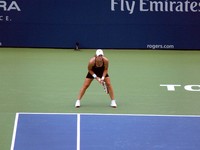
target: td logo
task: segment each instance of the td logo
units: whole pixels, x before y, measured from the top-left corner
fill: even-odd
[[[175,84],[160,84],[161,87],[166,87],[168,91],[174,91],[178,88],[182,86],[181,85]],[[200,85],[187,85],[183,86],[186,91],[199,91],[200,93]]]

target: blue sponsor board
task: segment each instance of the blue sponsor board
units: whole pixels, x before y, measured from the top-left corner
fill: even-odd
[[[81,48],[115,48],[166,49],[200,49],[200,19],[200,0],[94,0],[41,0],[28,1],[22,0],[0,0],[0,28],[1,32],[0,37],[0,46],[7,47],[44,47],[67,48],[73,48],[76,42],[79,42]]]

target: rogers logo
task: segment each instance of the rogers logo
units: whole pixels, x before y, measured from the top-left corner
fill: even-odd
[[[2,1],[0,0],[0,10],[7,11],[21,11],[20,7],[19,6],[16,1],[6,2],[7,1]]]

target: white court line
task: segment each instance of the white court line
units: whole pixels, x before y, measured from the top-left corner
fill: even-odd
[[[159,117],[200,117],[200,115],[173,115],[157,114],[112,114],[96,113],[49,113],[37,112],[39,113],[31,112],[18,112],[19,116],[21,114],[28,114],[26,115],[30,114],[41,115],[39,114],[44,115],[78,115],[76,114],[83,115],[98,115],[113,116],[141,116],[146,117],[144,116],[149,117],[147,116],[152,117],[152,116]]]
[[[30,115],[28,114],[38,115],[42,114],[43,115],[77,115],[77,113],[51,113],[37,112],[16,112],[21,115],[21,114]]]
[[[14,150],[15,142],[17,129],[18,123],[19,113],[16,113],[14,126],[13,133],[11,146],[10,150]]]
[[[182,118],[187,117],[194,117],[199,118],[200,116],[200,115],[171,115],[157,114],[110,114],[96,113],[80,113],[80,115],[92,115],[90,116],[94,115],[99,116],[97,115],[108,116],[127,116],[138,117],[136,116],[141,117],[184,117]]]
[[[80,150],[80,114],[77,114],[77,150]]]

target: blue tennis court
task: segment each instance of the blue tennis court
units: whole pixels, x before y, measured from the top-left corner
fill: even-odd
[[[17,113],[16,116],[11,150],[84,150],[200,150],[200,116],[184,116],[150,115],[126,115],[92,114],[61,114]]]

